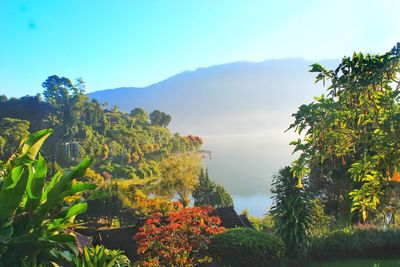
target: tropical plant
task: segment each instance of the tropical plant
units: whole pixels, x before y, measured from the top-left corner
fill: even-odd
[[[368,211],[375,211],[380,202],[380,198],[389,186],[388,182],[400,172],[400,107],[399,103],[400,89],[400,82],[398,78],[400,71],[400,42],[390,51],[382,55],[374,55],[358,53],[354,53],[352,57],[345,57],[335,70],[329,70],[318,64],[313,64],[310,71],[317,73],[316,81],[330,82],[326,94],[316,97],[314,102],[308,105],[302,105],[294,116],[295,122],[289,127],[304,135],[303,139],[291,143],[295,146],[295,151],[301,152],[293,167],[294,173],[301,183],[301,178],[308,174],[311,168],[323,168],[327,162],[339,162],[348,173],[352,181],[350,191],[350,197],[352,201],[352,212],[357,215],[356,220],[367,220]]]
[[[209,252],[216,261],[224,266],[231,266],[236,267],[246,266],[273,267],[278,266],[284,255],[285,249],[284,245],[281,239],[275,235],[262,232],[247,228],[239,228],[235,229],[230,229],[222,233],[213,236],[210,245]]]
[[[84,198],[80,197],[71,202],[67,203],[63,199],[73,196],[79,196],[84,192],[95,188],[94,184],[78,182],[74,180],[83,175],[90,162],[87,158],[67,173],[58,172],[48,181],[45,158],[38,153],[45,139],[53,132],[49,128],[29,135],[21,144],[18,150],[7,162],[3,164],[0,176],[0,230],[0,266],[34,266],[44,263],[64,261],[72,261],[72,253],[78,253],[77,241],[71,228],[73,225],[75,216],[86,211],[87,205]]]
[[[212,259],[205,254],[210,240],[213,235],[224,231],[224,228],[220,226],[221,220],[217,217],[208,215],[212,209],[211,207],[194,207],[184,209],[171,213],[166,217],[162,217],[162,213],[153,213],[134,237],[137,243],[137,252],[140,258],[135,264],[138,266],[196,266],[201,263],[210,262]]]
[[[275,222],[274,224],[277,235],[281,237],[286,247],[286,254],[291,259],[298,259],[306,254],[309,243],[309,233],[312,221],[312,205],[310,196],[306,191],[306,184],[300,188],[297,185],[298,180],[294,177],[290,167],[287,166],[274,175],[273,179],[271,192],[272,192],[273,205],[271,209],[271,213]]]
[[[85,246],[83,249],[83,255],[75,257],[74,262],[74,266],[79,267],[121,267],[130,266],[130,262],[128,258],[124,255],[122,251],[118,250],[110,250],[102,246],[98,246],[93,247],[89,247]]]

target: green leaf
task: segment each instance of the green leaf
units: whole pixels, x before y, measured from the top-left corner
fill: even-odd
[[[87,203],[85,202],[83,203],[79,203],[72,206],[69,210],[65,218],[69,218],[76,215],[84,213],[87,209]]]
[[[98,191],[94,191],[87,199],[88,200],[92,200],[106,198],[108,196],[107,192],[106,192],[102,190],[96,190]]]
[[[43,157],[39,154],[35,169],[35,175],[28,180],[27,188],[26,189],[28,197],[29,197],[25,206],[26,211],[30,210],[34,210],[39,204],[42,196],[43,188],[47,172],[47,166],[45,161]]]
[[[8,220],[19,206],[25,192],[26,186],[28,180],[30,175],[33,175],[28,167],[22,168],[22,166],[18,166],[18,168],[14,168],[11,174],[7,176],[0,191],[0,224],[1,224]]]
[[[50,240],[60,242],[75,242],[76,240],[74,236],[73,235],[63,234],[57,234],[59,235],[55,235],[49,238]]]
[[[47,213],[54,207],[54,203],[58,200],[63,197],[63,192],[70,189],[66,187],[68,187],[72,180],[81,176],[85,173],[86,168],[90,166],[91,160],[89,159],[85,159],[70,171],[63,175],[61,173],[57,173],[52,179],[49,184],[46,188],[41,200],[41,204],[37,213],[35,224],[39,224],[44,218]]]
[[[308,71],[311,72],[322,72],[324,68],[319,64],[317,63],[316,64],[312,64],[310,67],[312,68]]]
[[[92,190],[96,189],[97,185],[93,183],[89,183],[77,182],[79,183],[74,183],[71,188],[70,193],[71,194],[76,194],[76,193],[88,190]]]
[[[28,156],[29,159],[33,160],[37,157],[36,156],[44,142],[53,131],[52,129],[45,129],[38,131],[30,135],[21,143],[22,145],[22,151],[21,149],[22,156],[24,155]]]

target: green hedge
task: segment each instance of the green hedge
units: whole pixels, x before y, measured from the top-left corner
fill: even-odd
[[[336,231],[324,236],[315,238],[312,240],[309,252],[309,256],[313,259],[344,258],[349,257],[378,257],[399,255],[400,249],[400,229],[392,230],[364,229],[343,229],[345,230]]]
[[[273,266],[278,266],[284,255],[284,245],[280,238],[274,235],[246,228],[238,228],[234,229],[230,229],[223,233],[214,236],[211,241],[209,251],[215,261],[220,264],[230,266],[266,266],[264,267]]]

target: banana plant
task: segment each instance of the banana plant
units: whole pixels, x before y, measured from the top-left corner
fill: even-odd
[[[87,205],[85,199],[81,196],[83,192],[96,189],[96,184],[77,182],[76,179],[84,175],[86,169],[91,163],[91,159],[86,159],[66,173],[58,172],[51,178],[47,177],[47,167],[45,159],[39,152],[42,145],[52,132],[52,129],[44,129],[30,135],[22,141],[17,151],[4,163],[0,172],[0,266],[37,266],[51,262],[71,262],[75,254],[79,254],[75,235],[71,228],[74,224],[75,216],[86,211]],[[64,198],[79,195],[72,203],[65,203]]]

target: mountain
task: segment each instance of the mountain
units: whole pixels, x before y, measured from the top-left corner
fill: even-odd
[[[288,143],[297,136],[292,133],[284,133],[292,121],[291,116],[301,104],[311,102],[314,96],[320,95],[323,91],[320,85],[314,85],[314,74],[308,72],[310,65],[315,62],[297,58],[291,59],[268,60],[261,62],[238,62],[208,67],[181,73],[155,84],[142,88],[127,87],[98,91],[88,95],[102,102],[108,102],[110,106],[117,105],[126,112],[138,106],[150,111],[158,109],[172,115],[171,129],[184,133],[192,133],[202,136],[205,140],[205,148],[213,151],[212,159],[206,162],[212,178],[223,184],[229,191],[238,196],[261,194],[267,194],[272,174],[292,160],[291,149]],[[325,60],[318,63],[331,68],[338,64],[338,60]]]

